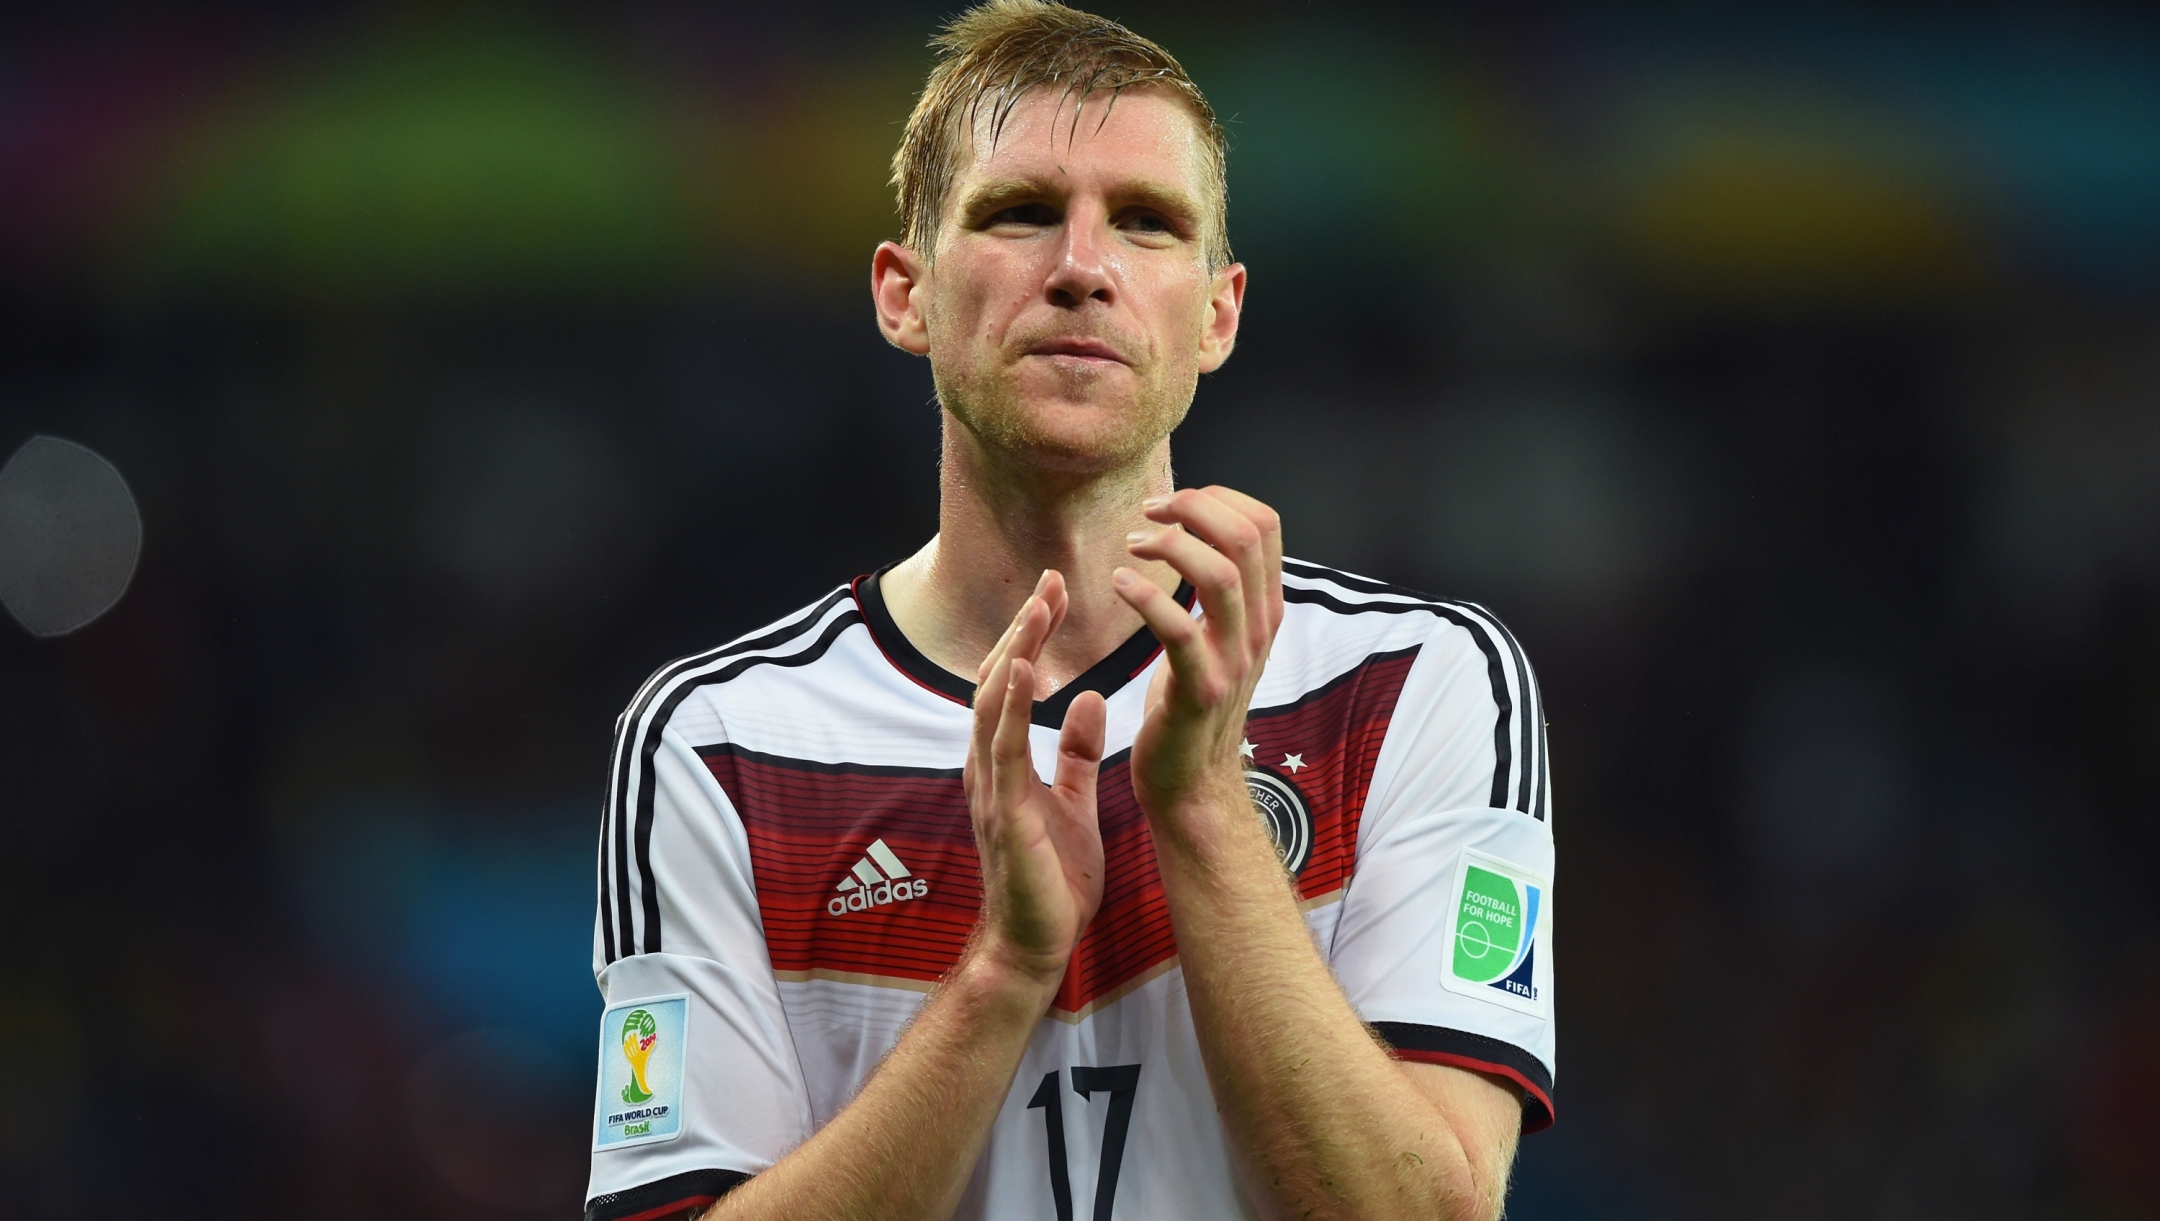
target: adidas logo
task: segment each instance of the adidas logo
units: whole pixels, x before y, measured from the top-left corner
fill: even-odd
[[[835,888],[839,893],[827,902],[827,912],[837,916],[891,903],[921,898],[929,892],[928,880],[912,877],[911,873],[881,837],[870,844],[865,854]]]

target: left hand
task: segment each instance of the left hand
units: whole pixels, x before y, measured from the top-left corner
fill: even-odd
[[[1170,596],[1129,568],[1119,567],[1113,577],[1115,592],[1141,615],[1164,646],[1169,664],[1159,668],[1149,688],[1143,722],[1133,745],[1131,773],[1140,805],[1159,830],[1187,831],[1186,815],[1212,805],[1242,811],[1247,804],[1239,752],[1248,707],[1283,615],[1280,521],[1269,506],[1231,489],[1217,486],[1181,491],[1145,502],[1146,517],[1169,528],[1134,534],[1128,549],[1136,559],[1165,561],[1195,587],[1203,614],[1197,621]]]

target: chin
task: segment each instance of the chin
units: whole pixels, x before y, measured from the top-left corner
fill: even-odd
[[[1161,442],[1163,434],[1155,430],[1140,431],[1117,427],[1043,427],[1038,420],[1006,420],[1005,426],[987,434],[977,429],[979,436],[1013,459],[1036,468],[1076,474],[1106,473],[1144,458]]]
[[[1104,474],[1126,468],[1143,459],[1155,448],[1160,439],[1116,445],[1041,438],[1007,449],[1009,453],[1033,469],[1076,475]]]
[[[1074,377],[1067,370],[1044,378],[1042,369],[1006,370],[1002,376],[973,369],[956,377],[941,376],[933,360],[933,377],[946,410],[984,445],[1024,465],[1039,469],[1084,475],[1111,471],[1146,459],[1184,418],[1196,388],[1196,376],[1181,387],[1163,387],[1122,368],[1119,377],[1093,375]]]
[[[1055,398],[1007,404],[1007,409],[969,422],[972,431],[991,445],[1030,466],[1074,474],[1104,473],[1141,461],[1154,451],[1183,417],[1183,410],[1171,412],[1141,402],[1095,403]]]

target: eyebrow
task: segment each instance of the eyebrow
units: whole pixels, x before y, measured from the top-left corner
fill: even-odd
[[[1021,177],[994,180],[975,186],[962,200],[960,215],[970,224],[1016,203],[1056,196],[1061,193],[1046,180],[1032,177]]]

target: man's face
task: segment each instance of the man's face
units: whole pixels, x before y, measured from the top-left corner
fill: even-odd
[[[1206,264],[1207,168],[1196,120],[1174,97],[1148,88],[1091,95],[1079,108],[1047,88],[1029,94],[1014,108],[993,148],[985,106],[972,149],[949,198],[935,256],[907,298],[922,318],[922,336],[942,403],[986,444],[1036,465],[1076,471],[1106,470],[1139,459],[1167,436],[1189,408],[1199,374],[1220,366],[1234,341],[1245,272],[1239,266],[1212,273]]]

